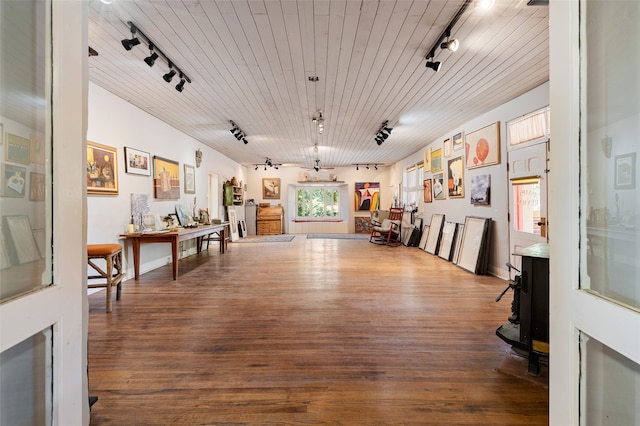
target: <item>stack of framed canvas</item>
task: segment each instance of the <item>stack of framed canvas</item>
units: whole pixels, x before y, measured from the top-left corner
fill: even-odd
[[[484,218],[467,216],[465,219],[463,236],[461,241],[457,263],[460,267],[475,274],[485,274],[487,269],[489,249],[490,229],[492,220],[489,218]]]
[[[448,261],[452,260],[453,246],[457,231],[457,223],[448,221],[446,221],[443,227],[441,240],[438,252],[438,256]]]
[[[444,223],[445,216],[442,214],[433,214],[431,218],[430,226],[427,239],[424,250],[431,254],[437,254],[440,242],[441,234]]]

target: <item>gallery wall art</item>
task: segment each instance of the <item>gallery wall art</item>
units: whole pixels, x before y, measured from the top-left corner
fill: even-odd
[[[380,183],[378,182],[356,182],[354,194],[355,200],[355,211],[371,211],[379,209]]]
[[[114,195],[118,194],[117,152],[116,148],[89,141],[87,141],[87,168],[86,172],[87,186],[87,194],[93,194]]]
[[[465,134],[465,156],[467,169],[483,167],[500,163],[500,135],[499,126],[500,122],[496,122],[473,132]]]
[[[180,199],[180,171],[178,162],[156,156],[153,156],[153,168],[154,196],[157,199]]]

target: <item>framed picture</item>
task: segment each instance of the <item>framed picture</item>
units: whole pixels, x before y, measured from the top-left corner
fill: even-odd
[[[156,156],[153,156],[153,165],[154,197],[157,199],[180,199],[180,182],[179,163],[175,161],[170,160]]]
[[[438,173],[433,175],[433,198],[437,200],[442,200],[446,199],[444,183],[444,173]]]
[[[355,185],[354,197],[355,201],[355,211],[373,211],[379,209],[380,183],[378,182],[356,182]]]
[[[431,172],[432,170],[431,157],[432,159],[432,148],[428,147],[424,152],[423,172]]]
[[[463,158],[464,157],[461,156],[448,160],[448,190],[449,198],[464,198],[464,169]]]
[[[184,164],[184,173],[185,177],[184,188],[184,194],[195,194],[195,167],[191,165]]]
[[[151,176],[151,159],[149,153],[132,148],[128,147],[124,147],[125,159],[125,172],[131,174],[135,174],[147,176]]]
[[[186,226],[189,222],[189,217],[185,210],[183,208],[181,204],[176,204],[175,207],[176,215],[178,222],[180,226]]]
[[[635,189],[635,165],[636,153],[632,153],[621,155],[615,157],[615,189]]]
[[[463,148],[464,144],[464,132],[460,132],[453,136],[452,141],[452,145],[453,151],[461,150]]]
[[[239,233],[238,222],[236,214],[235,207],[231,206],[227,207],[227,211],[230,229],[230,238],[232,242],[239,240]]]
[[[421,250],[425,250],[430,228],[430,225],[424,225],[421,237],[419,244],[419,247]]]
[[[32,163],[45,164],[45,150],[44,135],[34,132],[30,136],[30,160]]]
[[[240,238],[245,238],[247,237],[247,233],[246,224],[244,220],[240,220],[242,221],[239,221],[239,234]]]
[[[452,260],[453,248],[453,244],[455,239],[457,228],[457,223],[448,221],[446,221],[443,227],[441,241],[438,253],[438,256],[448,261]]]
[[[464,224],[458,224],[458,228],[456,238],[455,237],[454,250],[452,260],[453,265],[458,263],[458,262],[461,244],[463,236],[464,230]]]
[[[432,201],[432,190],[431,179],[424,179],[424,183],[423,187],[424,193],[424,203],[431,203]]]
[[[483,128],[467,134],[465,138],[465,148],[466,168],[470,169],[493,165],[500,163],[500,142],[499,121]]]
[[[438,149],[432,151],[431,160],[431,171],[433,172],[437,172],[442,171],[442,148],[438,148]]]
[[[443,143],[443,156],[446,158],[451,157],[452,153],[452,144],[451,139],[446,139]]]
[[[87,186],[87,194],[102,194],[109,195],[118,194],[117,154],[116,148],[103,145],[93,142],[87,141],[87,168],[86,172]]]
[[[431,221],[429,227],[429,232],[425,246],[425,251],[431,254],[437,254],[439,246],[442,228],[443,228],[445,216],[442,214],[432,214]]]
[[[28,216],[24,215],[16,215],[14,216],[4,216],[4,224],[6,227],[9,238],[6,242],[8,250],[9,256],[13,264],[22,264],[32,262],[41,258],[40,253],[35,239],[32,230]]]
[[[470,200],[472,205],[490,205],[490,181],[491,175],[487,174],[483,175],[474,176],[471,180],[471,193]]]
[[[2,164],[1,181],[2,191],[1,195],[5,197],[12,197],[21,198],[25,196],[26,178],[26,167],[8,164]]]
[[[18,163],[26,165],[30,165],[30,139],[7,133],[6,138],[5,161]]]
[[[45,197],[45,175],[40,173],[32,172],[30,174],[30,192],[29,201],[44,201]]]
[[[263,199],[280,199],[280,178],[263,178],[262,181]]]
[[[487,241],[491,219],[472,217],[467,216],[465,219],[463,236],[459,252],[457,265],[464,269],[475,274],[480,274],[484,273],[484,264],[486,260]]]

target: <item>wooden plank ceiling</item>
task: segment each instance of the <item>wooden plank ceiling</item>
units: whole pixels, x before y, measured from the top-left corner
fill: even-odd
[[[438,48],[434,59],[443,63],[439,73],[425,67],[426,56],[464,1],[328,0],[113,0],[111,5],[92,0],[89,21],[89,45],[100,54],[89,58],[89,80],[244,165],[264,163],[266,157],[284,165],[312,167],[319,158],[321,166],[346,166],[354,164],[390,164],[422,149],[425,145],[482,113],[512,99],[548,80],[548,7],[526,6],[526,0],[497,0],[490,11],[470,5],[450,33],[461,42],[457,53]],[[175,90],[176,78],[169,85],[161,78],[168,70],[167,63],[159,59],[151,69],[143,60],[150,52],[144,43],[126,52],[120,40],[132,37],[126,22],[131,20],[192,80],[181,93]],[[379,146],[373,139],[385,119],[394,130],[389,138]],[[230,131],[232,119],[246,134],[248,145],[236,140]],[[320,135],[311,118],[320,110],[324,119],[324,131]]]

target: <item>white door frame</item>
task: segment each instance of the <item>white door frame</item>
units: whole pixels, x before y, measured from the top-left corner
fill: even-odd
[[[581,218],[585,218],[584,200],[580,199],[581,178],[580,167],[580,128],[586,111],[581,115],[580,69],[579,0],[550,2],[550,95],[552,136],[555,142],[551,145],[552,163],[549,178],[549,213],[553,227],[550,246],[550,425],[577,425],[585,419],[580,419],[580,383],[581,373],[579,335],[583,332],[640,365],[640,336],[631,332],[640,330],[640,314],[579,289],[580,265]]]
[[[53,327],[53,354],[52,425],[89,425],[89,415],[87,381],[87,333],[88,305],[86,291],[86,170],[87,76],[87,18],[88,2],[52,1],[51,17],[52,27],[52,64],[53,74],[48,82],[54,88],[49,104],[53,106],[53,140],[54,148],[51,164],[46,167],[54,172],[53,201],[48,215],[53,215],[53,285],[0,304],[0,352],[49,327]]]

